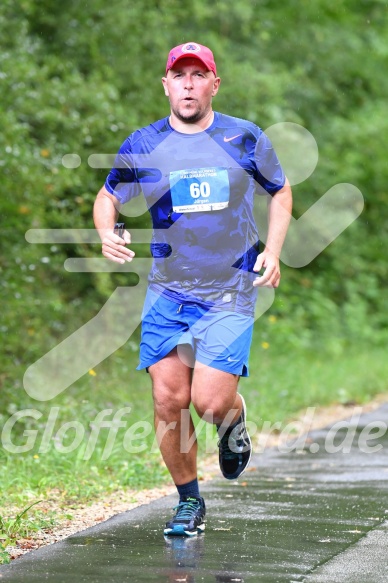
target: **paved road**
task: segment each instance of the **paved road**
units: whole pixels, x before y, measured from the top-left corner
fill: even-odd
[[[0,568],[0,583],[33,583],[37,582],[64,583],[184,582],[333,583],[386,583],[388,579],[388,479],[387,448],[388,403],[376,411],[354,420],[340,430],[337,425],[331,430],[316,431],[291,451],[267,450],[253,459],[254,471],[249,471],[237,482],[216,480],[205,485],[203,491],[208,507],[207,527],[204,534],[193,539],[163,539],[161,528],[176,501],[176,496],[170,496],[120,515],[52,546],[40,549]],[[373,454],[362,451],[367,446],[380,446]]]

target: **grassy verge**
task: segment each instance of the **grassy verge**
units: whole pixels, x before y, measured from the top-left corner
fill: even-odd
[[[29,514],[30,509],[39,504],[39,499],[25,508],[12,517],[8,517],[0,515],[0,563],[8,563],[10,559],[7,551],[7,547],[13,546],[20,537],[27,538],[32,537],[34,533],[52,527],[55,523],[55,517],[51,514],[44,513],[39,510]]]
[[[52,526],[57,518],[41,514],[38,501],[47,499],[55,493],[64,508],[91,501],[122,488],[139,489],[161,485],[169,480],[154,440],[152,425],[152,404],[149,375],[134,371],[137,360],[136,347],[132,343],[119,350],[112,359],[104,362],[61,395],[47,403],[23,399],[8,405],[7,413],[3,417],[3,448],[0,454],[0,502],[3,512],[0,521],[0,561],[5,562],[9,559],[4,548],[25,534]],[[260,429],[265,422],[280,422],[285,424],[299,412],[308,407],[321,407],[336,402],[365,403],[378,393],[387,391],[388,366],[383,348],[375,347],[367,352],[359,344],[323,343],[316,349],[291,340],[284,342],[284,334],[277,334],[277,319],[270,316],[255,329],[251,358],[251,376],[240,383],[249,407],[249,418]],[[201,456],[209,452],[208,433],[202,430],[199,436]],[[215,448],[215,440],[209,446]]]

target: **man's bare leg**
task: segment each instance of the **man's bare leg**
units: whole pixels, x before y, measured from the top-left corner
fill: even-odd
[[[191,398],[191,387],[192,371],[191,367],[184,363],[178,355],[176,348],[157,363],[149,367],[149,372],[152,380],[153,388],[155,428],[157,434],[161,453],[164,461],[176,485],[185,484],[197,478],[197,443],[195,438],[192,446],[189,450],[181,441],[182,425],[182,410],[184,419],[188,424],[184,432],[189,438],[193,436],[194,428],[189,409]]]
[[[239,379],[239,375],[234,375],[196,362],[195,364],[191,392],[191,399],[199,416],[209,422],[220,425],[224,422],[226,426],[232,425],[239,418],[242,408],[241,396],[237,392],[237,387]]]
[[[155,416],[155,425],[161,452],[165,463],[177,487],[179,495],[179,503],[176,509],[176,514],[165,524],[164,535],[169,536],[194,536],[205,529],[205,517],[206,511],[205,502],[200,495],[197,477],[197,443],[192,419],[190,413],[192,369],[189,363],[182,362],[175,349],[168,355],[149,369],[152,378]],[[192,358],[191,347],[186,346]]]
[[[241,395],[237,394],[237,387],[239,376],[228,373],[197,363],[194,369],[191,394],[193,403],[199,416],[210,422],[216,423],[220,439],[219,444],[219,458],[220,468],[225,478],[230,479],[236,479],[244,472],[248,465],[252,455],[251,441],[246,427],[245,410],[245,403]]]

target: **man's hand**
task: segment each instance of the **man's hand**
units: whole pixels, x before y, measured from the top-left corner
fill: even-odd
[[[264,273],[256,278],[253,283],[253,287],[262,287],[277,288],[280,283],[280,270],[279,257],[267,249],[258,255],[253,271],[258,272],[264,267]]]
[[[123,231],[123,238],[114,232],[114,226],[119,215],[120,206],[116,198],[105,189],[104,185],[98,193],[94,204],[93,215],[95,225],[102,242],[102,254],[109,260],[122,264],[126,261],[130,262],[136,254],[125,246],[131,242],[131,237],[129,231]]]
[[[117,235],[111,230],[106,230],[102,239],[102,254],[111,261],[123,264],[127,261],[130,262],[136,254],[125,246],[131,242],[131,237],[129,231],[124,231],[123,238]]]

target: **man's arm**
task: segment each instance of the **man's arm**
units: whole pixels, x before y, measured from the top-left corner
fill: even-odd
[[[258,256],[254,267],[254,271],[260,271],[260,269],[265,268],[263,275],[256,278],[253,283],[254,286],[278,288],[280,281],[280,269],[279,258],[291,217],[292,207],[292,196],[291,187],[286,179],[285,186],[274,195],[269,202],[268,217],[269,226],[265,250]]]
[[[95,226],[100,236],[102,243],[102,254],[112,261],[123,264],[127,261],[131,261],[135,255],[134,252],[127,248],[126,244],[131,242],[131,238],[129,232],[124,230],[123,239],[114,233],[114,226],[118,218],[120,205],[116,198],[105,189],[103,186],[97,195],[94,205],[93,216]]]

